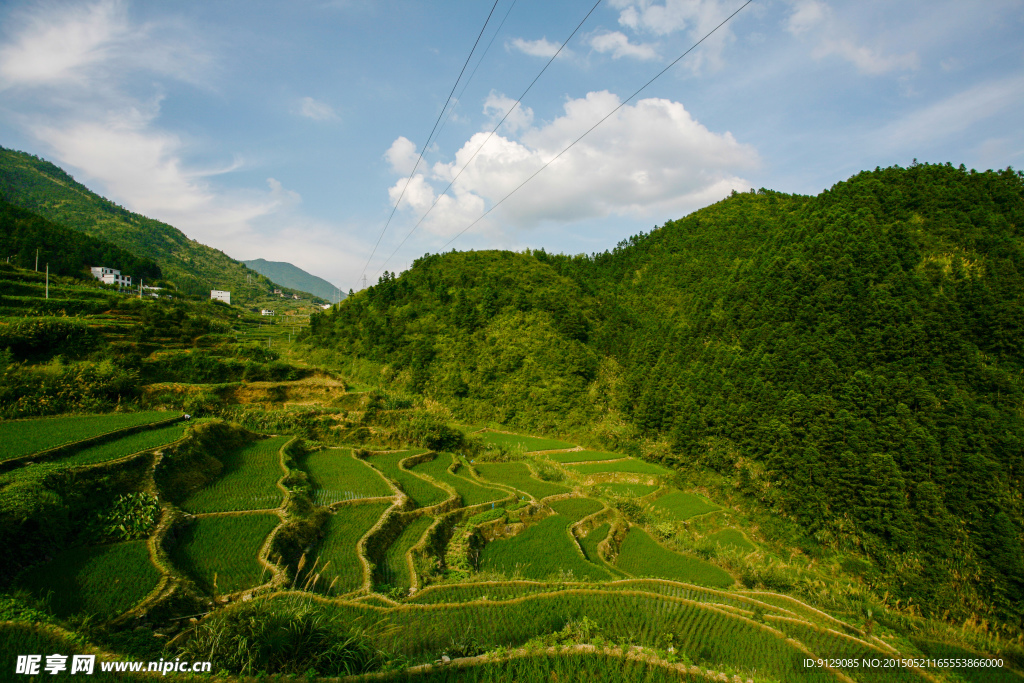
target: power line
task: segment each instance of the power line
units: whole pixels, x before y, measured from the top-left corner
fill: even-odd
[[[437,119],[426,142],[423,146],[413,170],[391,212],[363,269],[364,277],[367,268],[401,201],[404,196],[406,190],[411,182],[427,148],[432,140],[457,86],[463,75],[499,1],[495,0],[484,24],[480,31],[453,87],[444,106],[439,114]]]
[[[474,152],[468,161],[463,166],[444,190],[438,194],[433,203],[380,267],[378,274],[404,244],[412,234],[427,217],[441,199],[454,184],[508,117],[519,105],[525,96],[566,46],[601,2],[601,0],[597,1],[575,28],[528,86]]]
[[[653,77],[615,108],[527,178],[451,239],[441,247],[441,252],[462,235],[488,215],[495,209],[570,149],[602,123],[613,115],[698,46],[752,2],[754,0],[748,0],[743,5]]]

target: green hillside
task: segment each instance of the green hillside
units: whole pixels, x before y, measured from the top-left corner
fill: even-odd
[[[135,282],[141,277],[147,282],[159,280],[162,272],[152,259],[141,258],[107,241],[94,238],[80,232],[66,228],[0,199],[0,255],[5,261],[23,268],[35,268],[38,259],[39,268],[49,267],[49,273],[77,277],[89,277],[89,268],[93,266],[104,266],[114,268],[133,276]]]
[[[287,262],[278,262],[256,259],[241,262],[246,266],[285,287],[300,291],[307,292],[330,302],[336,302],[347,295],[329,282],[319,277],[313,275]]]
[[[734,196],[598,254],[570,257],[543,253],[472,252],[425,256],[399,277],[386,272],[380,282],[312,320],[310,342],[360,360],[366,379],[393,378],[408,390],[444,401],[465,422],[495,420],[518,427],[589,433],[602,446],[661,461],[677,469],[717,473],[750,504],[801,526],[807,553],[820,543],[862,558],[862,581],[927,614],[963,619],[981,615],[1019,624],[1024,615],[1023,507],[1024,379],[1024,176],[1012,170],[979,173],[947,165],[917,165],[862,173],[813,198],[766,191]]]
[[[51,221],[120,246],[138,257],[151,259],[158,264],[165,278],[175,283],[180,292],[207,296],[210,289],[231,290],[234,303],[244,303],[262,296],[275,287],[273,282],[220,251],[196,242],[174,227],[132,212],[90,191],[57,166],[33,155],[0,147],[0,199],[37,214]]]

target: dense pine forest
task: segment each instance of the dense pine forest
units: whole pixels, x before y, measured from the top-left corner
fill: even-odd
[[[683,472],[714,470],[756,507],[768,509],[798,525],[805,535],[804,553],[822,544],[851,554],[849,569],[904,608],[929,616],[961,619],[976,614],[1019,626],[1024,618],[1024,485],[1024,354],[1024,174],[1011,170],[981,172],[916,162],[911,166],[866,171],[812,198],[763,190],[741,193],[598,254],[567,256],[544,253],[475,252],[426,255],[399,277],[386,272],[379,282],[312,320],[308,341],[351,360],[349,369],[444,403],[465,420],[490,419],[515,427],[591,434],[594,443],[665,463]]]

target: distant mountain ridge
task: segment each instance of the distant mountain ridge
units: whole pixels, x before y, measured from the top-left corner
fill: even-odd
[[[323,278],[313,275],[290,263],[269,261],[262,259],[241,261],[250,269],[265,276],[282,286],[307,292],[331,302],[336,302],[342,300],[346,295],[342,290]]]
[[[175,227],[130,211],[91,191],[59,167],[39,157],[0,146],[0,198],[58,224],[114,244],[139,257],[151,259],[160,267],[164,278],[175,283],[180,291],[197,295],[208,294],[211,289],[230,290],[234,302],[243,304],[265,295],[276,287],[275,283],[222,252],[191,239]]]

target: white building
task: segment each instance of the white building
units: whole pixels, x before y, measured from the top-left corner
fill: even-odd
[[[105,284],[116,285],[122,287],[131,287],[131,276],[122,276],[119,270],[100,266],[101,267],[91,267],[91,272],[96,278],[101,280]]]
[[[261,311],[261,315],[264,316],[272,316],[276,315],[274,310],[266,309],[262,309]]]
[[[229,304],[231,303],[230,298],[230,291],[215,290],[211,290],[211,294],[210,296],[211,300],[218,300],[223,302]]]

